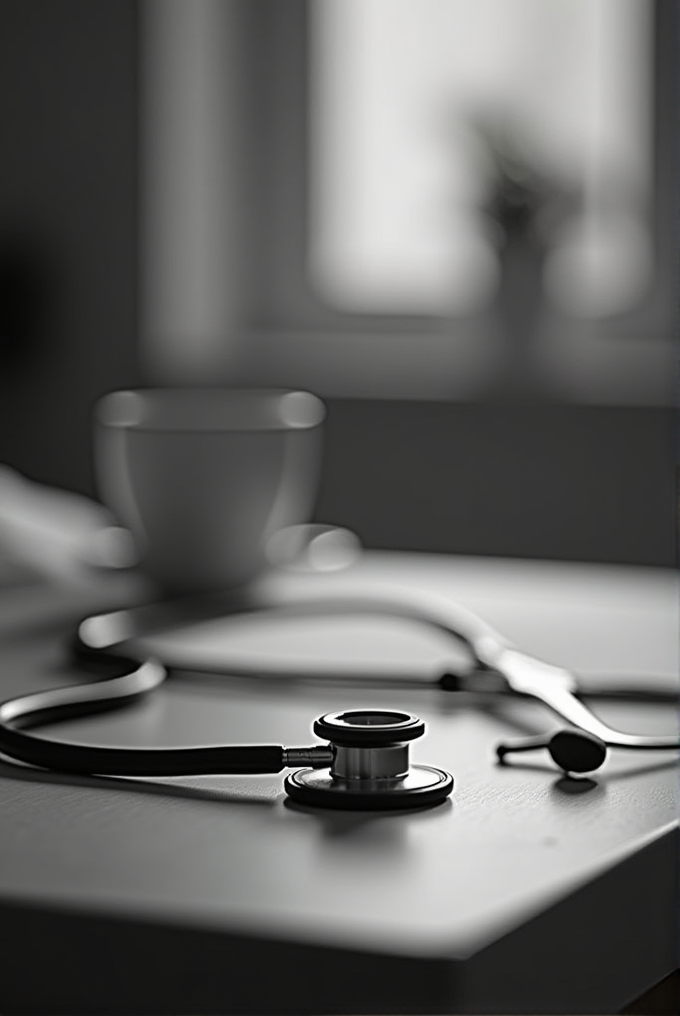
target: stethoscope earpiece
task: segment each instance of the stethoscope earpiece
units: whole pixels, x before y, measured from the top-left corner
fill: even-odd
[[[575,729],[564,729],[558,731],[546,740],[543,736],[509,744],[504,743],[497,746],[496,752],[498,760],[503,762],[508,754],[540,749],[547,749],[555,764],[566,773],[585,773],[594,771],[600,768],[607,756],[607,744],[595,735],[583,730]]]
[[[602,740],[589,732],[573,729],[563,729],[554,734],[547,743],[549,754],[558,767],[566,772],[577,773],[583,773],[597,770],[605,761],[607,754],[607,746]]]
[[[328,740],[332,758],[330,768],[321,770],[314,768],[301,769],[287,776],[284,782],[285,790],[295,802],[311,806],[348,810],[386,810],[428,807],[439,803],[449,796],[453,788],[453,777],[445,771],[427,766],[409,764],[409,742],[425,733],[425,723],[413,714],[394,710],[367,709],[328,713],[316,720],[313,729],[317,735]]]

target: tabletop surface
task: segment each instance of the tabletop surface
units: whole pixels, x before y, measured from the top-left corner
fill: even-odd
[[[466,959],[664,835],[678,822],[678,786],[675,754],[613,752],[601,772],[577,785],[561,777],[541,753],[509,765],[494,764],[494,745],[501,739],[559,727],[544,707],[524,700],[398,686],[401,677],[416,675],[426,681],[462,658],[446,636],[409,622],[381,617],[349,616],[287,620],[256,617],[225,618],[179,627],[141,641],[180,668],[160,690],[133,709],[49,728],[53,736],[113,745],[162,746],[219,743],[312,744],[311,720],[329,710],[370,705],[414,711],[427,722],[427,734],[412,747],[412,760],[448,769],[456,780],[452,798],[434,809],[398,814],[348,813],[300,808],[287,801],[280,776],[193,777],[158,780],[95,779],[47,773],[0,760],[0,899],[182,921],[193,925],[405,955]],[[650,569],[369,552],[353,568],[321,576],[273,576],[272,588],[366,588],[382,584],[434,590],[477,612],[526,651],[587,675],[614,675],[619,683],[649,678],[671,689],[678,688],[679,611],[677,575]],[[130,593],[124,579],[92,589],[64,593],[29,585],[0,588],[0,697],[83,680],[64,658],[64,638],[72,622],[88,612],[122,604]],[[637,732],[664,733],[678,729],[674,707],[601,700],[594,706],[612,725]],[[204,673],[233,659],[283,673],[259,680]],[[336,669],[337,681],[287,681],[290,669],[306,675]],[[374,676],[369,687],[342,684],[347,672]]]

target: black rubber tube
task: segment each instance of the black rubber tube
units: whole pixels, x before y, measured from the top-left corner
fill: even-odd
[[[65,772],[92,775],[141,776],[165,776],[211,774],[248,774],[280,772],[284,767],[282,746],[199,747],[168,749],[105,748],[50,740],[8,727],[0,724],[0,750],[12,758],[43,768]]]
[[[40,692],[5,701],[0,706],[0,751],[9,757],[42,768],[87,775],[150,776],[278,773],[284,768],[284,748],[279,745],[191,747],[185,748],[132,748],[102,747],[50,739],[28,733],[28,729],[43,724],[125,707],[161,685],[167,676],[166,667],[154,660],[140,660],[91,647],[76,638],[75,656],[82,665],[101,671],[124,671],[98,681]]]

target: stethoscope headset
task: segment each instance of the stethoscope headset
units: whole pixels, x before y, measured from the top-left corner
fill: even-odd
[[[265,745],[153,748],[103,747],[53,740],[31,733],[32,727],[125,706],[159,687],[170,673],[158,659],[128,653],[132,611],[120,611],[88,618],[79,625],[69,650],[74,660],[85,669],[100,674],[95,682],[39,692],[6,701],[0,705],[0,751],[10,758],[45,769],[96,776],[153,777],[206,774],[262,774],[294,769],[283,781],[287,794],[299,804],[315,807],[380,810],[421,808],[442,802],[452,793],[455,779],[447,772],[435,767],[409,764],[409,744],[424,734],[426,724],[415,715],[398,710],[350,709],[328,713],[315,720],[312,731],[325,743],[304,747]],[[500,763],[513,753],[546,748],[559,770],[570,776],[594,772],[604,763],[609,748],[676,751],[680,745],[678,736],[636,735],[617,731],[600,720],[578,696],[578,683],[571,673],[519,651],[478,616],[438,595],[394,589],[374,593],[303,596],[285,603],[251,603],[236,612],[269,609],[285,616],[324,615],[361,611],[420,621],[452,636],[468,648],[476,668],[469,674],[444,673],[432,685],[446,692],[468,690],[511,693],[538,699],[572,726],[551,734],[498,745],[495,753]]]

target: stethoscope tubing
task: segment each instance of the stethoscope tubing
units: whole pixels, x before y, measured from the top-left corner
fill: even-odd
[[[39,767],[86,774],[133,776],[172,776],[177,775],[278,773],[285,767],[285,749],[282,745],[225,746],[178,748],[109,748],[36,737],[26,731],[43,723],[76,718],[126,706],[157,689],[167,679],[168,671],[160,662],[151,659],[140,661],[108,654],[106,664],[117,664],[125,670],[123,674],[84,684],[35,693],[0,703],[0,751],[17,760]]]
[[[284,601],[254,589],[244,607],[232,606],[232,614],[265,613],[278,617],[334,616],[353,613],[380,615],[418,622],[442,632],[466,647],[476,668],[475,674],[462,681],[454,674],[442,676],[437,683],[446,690],[474,690],[531,697],[540,702],[563,720],[599,738],[610,747],[658,750],[677,748],[680,744],[678,736],[635,735],[616,730],[598,718],[580,698],[578,679],[570,671],[547,663],[517,649],[511,642],[475,613],[443,596],[435,593],[381,585],[356,591],[350,589],[339,593],[321,589],[313,595],[287,593]],[[130,611],[121,611],[89,619],[81,627],[81,638],[90,645],[100,646],[111,645],[116,640],[130,639],[148,634]],[[207,599],[204,606],[193,604],[193,620],[219,616],[220,601]],[[225,669],[232,673],[232,668],[225,662]],[[153,609],[145,615],[154,617]]]
[[[99,681],[26,695],[0,704],[0,751],[17,760],[41,767],[88,774],[131,776],[165,776],[195,774],[280,772],[287,764],[287,749],[282,745],[226,746],[161,749],[110,748],[50,740],[27,732],[41,724],[123,707],[158,688],[168,676],[167,667],[160,661],[131,654],[125,642],[137,633],[131,611],[119,611],[87,618],[79,626],[72,646],[76,660],[88,667],[123,670]],[[416,620],[446,633],[467,647],[478,670],[467,676],[446,673],[430,684],[445,691],[484,691],[484,681],[489,692],[524,695],[537,699],[576,727],[602,739],[607,746],[654,750],[677,750],[680,744],[677,736],[658,737],[625,734],[607,726],[577,697],[578,685],[573,675],[520,652],[478,616],[438,595],[391,589],[377,593],[299,597],[295,601],[250,603],[238,613],[269,611],[279,616],[333,615],[358,611]],[[422,688],[426,682],[420,680],[407,683]]]

